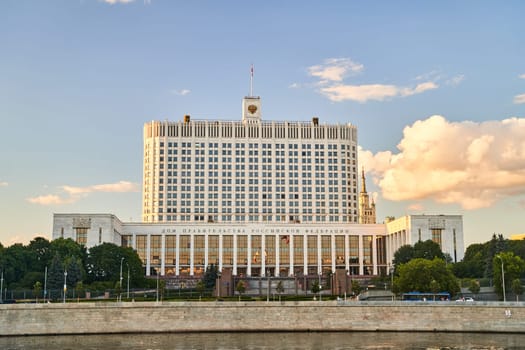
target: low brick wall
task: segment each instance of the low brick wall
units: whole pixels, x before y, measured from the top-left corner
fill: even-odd
[[[29,304],[0,305],[0,335],[86,334],[169,332],[202,332],[206,331],[221,332],[256,331],[391,331],[500,332],[525,333],[525,303],[482,303],[426,302],[418,303],[396,302],[342,302],[330,301],[322,302],[308,301],[304,302],[181,302],[107,303]]]

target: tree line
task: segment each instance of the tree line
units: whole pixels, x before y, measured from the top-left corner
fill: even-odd
[[[109,243],[104,243],[88,250],[83,246],[70,239],[61,238],[50,241],[42,237],[35,237],[28,245],[14,244],[5,248],[0,242],[0,272],[3,276],[2,287],[14,290],[30,289],[39,291],[43,288],[45,282],[47,290],[62,289],[65,282],[69,290],[75,288],[96,290],[113,289],[120,282],[122,268],[123,285],[127,284],[129,270],[129,277],[130,287],[143,287],[147,285],[141,260],[135,251],[131,248],[125,248]]]
[[[521,279],[525,278],[525,240],[516,241],[504,239],[502,235],[494,235],[490,241],[471,245],[466,250],[464,259],[454,264],[450,256],[443,254],[438,244],[430,240],[417,242],[414,246],[408,245],[402,246],[395,252],[393,263],[395,267],[393,291],[397,293],[416,291],[423,292],[437,292],[446,291],[454,295],[460,292],[459,279],[470,280],[469,290],[474,293],[479,292],[479,280],[488,280],[499,296],[503,299],[503,275],[505,290],[508,292],[512,291],[516,296],[523,294]]]

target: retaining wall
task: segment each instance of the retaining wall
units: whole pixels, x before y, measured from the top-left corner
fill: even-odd
[[[104,303],[26,304],[0,305],[0,335],[87,334],[169,332],[189,332],[286,331],[429,331],[452,332],[494,332],[525,333],[525,303],[490,303],[418,302],[376,302],[308,301],[304,302],[178,302]]]

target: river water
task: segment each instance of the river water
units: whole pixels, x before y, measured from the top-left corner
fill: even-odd
[[[285,332],[281,333],[198,333],[176,334],[104,335],[64,336],[0,337],[0,350],[85,350],[169,350],[180,349],[263,350],[290,349],[294,350],[313,349],[332,350],[355,349],[369,350],[388,349],[426,349],[430,350],[443,349],[498,349],[525,349],[525,334],[486,334],[464,333],[412,333],[380,332],[294,333]]]

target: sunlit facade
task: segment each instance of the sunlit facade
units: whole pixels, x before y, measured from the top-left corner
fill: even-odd
[[[110,214],[54,214],[53,238],[71,238],[88,248],[106,242],[134,248],[143,262],[146,275],[158,273],[163,276],[200,276],[211,263],[221,269],[228,268],[236,276],[313,276],[340,269],[353,276],[385,275],[389,273],[394,252],[403,244],[413,244],[419,239],[433,239],[458,262],[463,256],[462,216],[418,219],[414,221],[408,216],[386,224],[376,224],[375,204],[369,201],[363,172],[361,197],[362,216],[359,212],[357,188],[357,128],[351,124],[341,125],[320,124],[317,117],[308,122],[264,122],[261,118],[261,102],[259,97],[244,97],[241,121],[194,121],[187,115],[179,122],[155,121],[144,124],[143,211],[142,223],[127,223]]]

